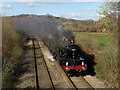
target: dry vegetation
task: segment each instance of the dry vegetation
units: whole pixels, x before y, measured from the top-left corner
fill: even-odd
[[[88,53],[91,54],[95,55],[95,62],[97,63],[95,67],[95,71],[97,76],[105,80],[110,82],[113,86],[118,87],[118,35],[116,34],[106,33],[108,34],[96,33],[74,33],[74,34],[76,38],[76,44],[77,44],[84,50]]]
[[[22,56],[24,51],[23,48],[23,42],[25,42],[25,38],[21,34],[16,32],[15,28],[14,28],[10,18],[7,18],[3,17],[2,24],[3,24],[2,29],[2,87],[5,88],[13,88],[14,86],[14,82],[17,80],[18,76],[16,72],[19,66],[20,62],[22,62],[21,60],[21,56]]]

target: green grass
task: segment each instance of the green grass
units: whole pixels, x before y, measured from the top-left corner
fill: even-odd
[[[81,48],[87,52],[87,53],[92,54],[95,56],[95,62],[97,63],[95,67],[95,72],[97,73],[96,75],[101,78],[106,80],[112,84],[113,86],[118,87],[118,36],[117,34],[105,33],[85,33],[81,32],[83,33],[78,32],[80,33],[76,32],[78,33],[74,33],[76,40],[76,44],[78,44]]]

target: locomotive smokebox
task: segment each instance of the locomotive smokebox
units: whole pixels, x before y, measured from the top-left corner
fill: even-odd
[[[76,59],[74,58],[78,59],[79,58],[80,50],[79,46],[78,46],[73,43],[74,44],[67,45],[65,48],[66,53],[67,53],[69,58],[73,58]]]

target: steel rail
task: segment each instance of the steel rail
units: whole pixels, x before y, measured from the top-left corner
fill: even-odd
[[[35,48],[36,50],[35,45],[35,39],[34,38],[32,39],[33,43],[33,49],[34,55],[34,59],[35,65],[34,63],[35,67],[35,74],[36,82],[36,86],[37,90],[39,90],[39,86],[38,75],[37,65],[36,60],[36,55]]]
[[[79,76],[86,85],[93,90],[95,89],[89,84],[89,82],[86,82],[88,81],[84,78],[85,77]]]
[[[66,78],[74,89],[78,90],[74,83],[73,82],[64,71],[58,62],[57,60],[56,62],[64,75],[65,75]]]
[[[36,42],[37,42],[41,52],[43,58],[45,69],[46,67],[47,76],[48,74],[49,81],[51,85],[53,90],[55,90],[55,89],[51,76],[47,65],[43,54],[41,50],[41,47],[37,39]]]

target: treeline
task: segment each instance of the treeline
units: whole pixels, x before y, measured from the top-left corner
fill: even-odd
[[[55,20],[58,22],[61,26],[62,24],[62,27],[66,30],[70,30],[74,32],[79,32],[77,31],[82,32],[95,32],[94,26],[93,26],[96,22],[92,20],[88,20],[82,21],[83,20],[78,20],[68,19],[60,18]]]
[[[51,19],[53,19],[60,24],[63,28],[63,29],[72,31],[73,32],[103,32],[107,33],[110,32],[115,33],[113,32],[118,32],[118,20],[119,22],[118,18],[119,20],[118,16],[119,17],[118,13],[114,13],[116,12],[109,14],[108,14],[104,17],[100,18],[98,21],[90,20],[92,19],[88,20],[81,20],[69,19],[60,17],[56,17],[48,14],[44,16],[45,15],[27,15],[29,14],[25,15],[20,15],[16,17],[45,17]]]
[[[53,19],[57,21],[63,28],[63,29],[68,30],[70,30],[74,32],[106,32],[104,33],[113,32],[111,33],[116,32],[118,32],[118,14],[116,13],[112,13],[105,16],[106,17],[101,18],[97,21],[91,20],[80,20],[68,19],[59,17],[55,17],[51,15],[46,15],[47,18]]]
[[[118,30],[118,15],[117,15],[114,13],[111,14],[106,16],[107,17],[102,18],[97,21],[91,20],[78,20],[68,19],[57,17],[55,17],[51,16],[51,18],[55,19],[61,26],[62,24],[62,27],[66,30],[70,30],[74,32],[117,32]]]

